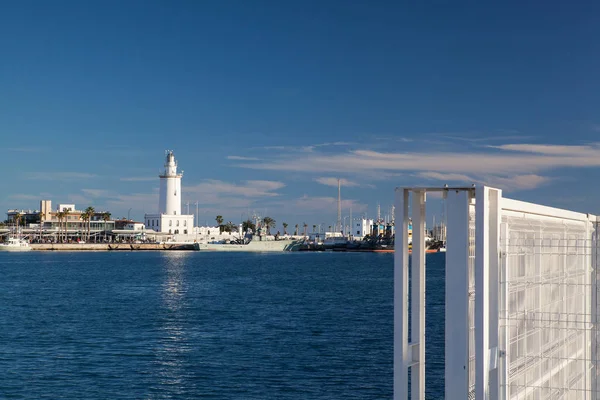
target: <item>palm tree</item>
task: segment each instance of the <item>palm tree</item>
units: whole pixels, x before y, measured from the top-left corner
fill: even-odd
[[[267,235],[270,235],[270,228],[275,227],[275,225],[276,221],[273,218],[269,217],[265,217],[263,220],[263,224],[266,230]]]
[[[298,232],[299,226],[298,224],[295,224],[295,236],[298,236]]]
[[[287,230],[288,224],[285,222],[283,222],[282,225],[284,228],[284,235],[287,235]]]
[[[252,220],[248,219],[242,223],[242,230],[245,231],[251,230],[253,232],[257,231],[256,230],[256,226]]]
[[[104,222],[104,228],[105,240],[106,238],[106,225],[107,221],[109,221],[111,217],[111,213],[109,212],[105,212],[102,214],[102,218]]]
[[[216,217],[216,221],[220,230],[220,233],[224,232],[223,231],[223,225],[222,225],[224,220],[222,216],[221,215],[217,215]]]
[[[223,231],[228,232],[230,232],[237,231],[237,227],[230,221],[223,225]]]
[[[312,227],[313,229],[313,234],[315,231],[317,226],[315,223]]]
[[[88,223],[87,232],[87,237],[88,242],[90,240],[91,230],[91,220],[94,215],[95,215],[95,211],[94,207],[90,206],[86,208],[87,209],[83,212],[86,214],[86,219]]]
[[[62,223],[63,219],[65,216],[64,212],[60,211],[56,214],[56,215],[59,222],[59,233],[57,239],[57,241],[62,241],[61,237],[62,233]]]
[[[85,234],[84,234],[86,227],[86,222],[89,217],[87,213],[85,212],[84,212],[80,214],[80,218],[83,222],[81,232],[82,230],[82,239],[86,240],[85,239]]]
[[[17,212],[14,217],[14,220],[16,225],[17,231],[18,231],[20,220],[21,222],[22,214],[19,212]]]
[[[308,225],[305,221],[303,224],[304,231],[304,235],[305,237],[307,233],[307,229]]]
[[[70,214],[71,208],[67,208],[63,210],[65,222],[65,243],[68,239],[68,215]]]

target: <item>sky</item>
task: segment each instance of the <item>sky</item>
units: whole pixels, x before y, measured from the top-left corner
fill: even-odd
[[[144,214],[157,212],[159,179],[166,149],[173,150],[183,172],[183,210],[195,214],[197,201],[200,224],[214,224],[216,214],[236,223],[254,212],[289,224],[332,225],[337,219],[337,178],[342,179],[343,214],[374,216],[379,203],[382,215],[389,214],[396,187],[486,184],[503,189],[506,197],[600,215],[600,78],[600,2],[577,2],[419,2],[338,0],[241,1],[0,1],[0,132],[4,164],[0,209],[37,209],[41,199],[110,211],[114,217],[130,216],[141,221]],[[429,219],[444,213],[442,200],[430,198]]]

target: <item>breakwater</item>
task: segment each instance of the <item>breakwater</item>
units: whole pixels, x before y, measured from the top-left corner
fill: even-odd
[[[30,245],[32,250],[41,251],[157,251],[180,250],[188,250],[190,251],[199,250],[199,247],[197,243],[42,243],[32,243]]]

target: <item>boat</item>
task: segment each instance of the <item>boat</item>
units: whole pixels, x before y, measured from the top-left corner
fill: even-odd
[[[25,240],[21,238],[13,237],[9,237],[6,241],[0,244],[0,251],[21,252],[28,251],[32,250],[30,243]]]
[[[258,239],[253,238],[247,241],[236,241],[228,243],[199,243],[199,251],[227,251],[250,252],[272,252],[295,251],[300,244],[298,240],[294,239],[260,240],[264,238],[259,236]]]

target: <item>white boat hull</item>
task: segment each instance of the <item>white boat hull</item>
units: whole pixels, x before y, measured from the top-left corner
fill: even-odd
[[[23,252],[30,251],[31,247],[28,242],[18,237],[9,237],[6,242],[0,244],[0,251],[17,252]]]
[[[273,240],[257,241],[253,240],[247,244],[223,244],[201,243],[199,245],[200,251],[226,251],[249,252],[276,252],[291,251],[297,242],[296,240]]]
[[[22,252],[31,251],[32,249],[27,242],[23,244],[15,244],[17,245],[11,244],[0,244],[0,252],[4,251],[5,252]]]

